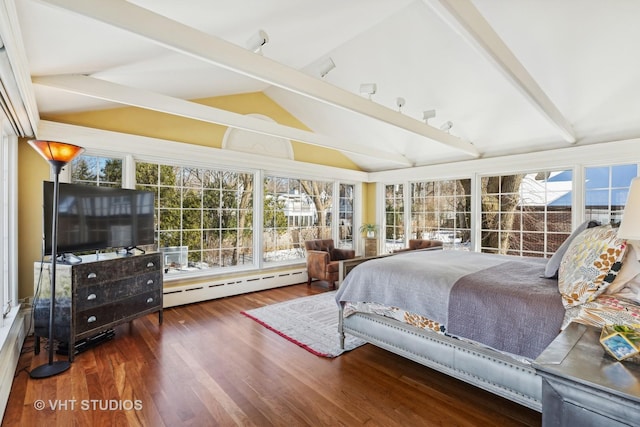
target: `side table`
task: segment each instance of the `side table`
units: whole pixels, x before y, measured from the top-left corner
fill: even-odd
[[[600,329],[572,322],[543,352],[532,365],[542,378],[542,423],[543,427],[556,426],[640,426],[640,364],[631,361],[619,362],[607,355],[599,342]]]

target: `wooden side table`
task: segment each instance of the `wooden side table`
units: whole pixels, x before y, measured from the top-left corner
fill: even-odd
[[[365,238],[365,251],[364,256],[367,257],[374,257],[378,255],[378,242],[377,238]]]
[[[533,366],[542,378],[542,426],[640,426],[640,364],[629,361],[619,362],[607,355],[599,342],[600,329],[572,322],[534,362]]]

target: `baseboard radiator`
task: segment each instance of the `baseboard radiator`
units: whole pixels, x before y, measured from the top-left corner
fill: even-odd
[[[3,418],[8,401],[18,362],[27,333],[26,329],[25,318],[27,319],[31,310],[27,309],[20,310],[17,306],[12,311],[6,320],[7,324],[7,331],[2,338],[0,350],[0,414]]]
[[[307,281],[307,272],[305,267],[282,271],[271,271],[260,272],[246,276],[215,280],[209,282],[180,286],[175,286],[165,287],[163,293],[163,306],[165,308],[225,297],[279,287],[302,283]]]

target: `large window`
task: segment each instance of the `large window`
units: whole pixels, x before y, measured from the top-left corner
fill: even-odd
[[[404,248],[406,245],[404,230],[405,225],[404,220],[404,188],[402,184],[385,185],[385,225],[384,234],[385,244],[384,248],[385,252],[389,253],[396,249]]]
[[[338,218],[339,220],[338,226],[339,238],[337,246],[341,248],[354,249],[353,240],[354,200],[354,185],[350,184],[340,184],[340,193]]]
[[[497,253],[515,255],[544,257],[552,255],[571,232],[572,192],[572,171],[545,171],[537,173],[492,176],[482,177],[481,181],[482,229],[482,240],[481,247],[483,252]]]
[[[252,243],[253,239],[252,221],[253,215],[253,174],[220,170],[163,165],[138,162],[136,166],[136,180],[138,189],[154,191],[156,196],[156,227],[158,248],[165,253],[165,258],[171,257],[171,264],[165,268],[188,271],[229,267],[253,263]],[[187,256],[186,264],[179,255],[186,252]]]
[[[627,198],[631,180],[636,177],[638,172],[636,164],[621,165],[598,167],[590,167],[585,169],[585,213],[586,219],[597,220],[604,224],[609,223],[616,224],[620,222]]]
[[[430,239],[441,240],[445,249],[469,249],[471,241],[471,179],[462,179],[411,183],[411,238],[418,239]]]
[[[264,180],[263,251],[263,261],[268,262],[286,261],[304,259],[304,241],[314,239],[328,239],[332,237],[331,216],[333,200],[333,183],[325,181],[305,180],[286,177],[272,176],[266,176]]]
[[[122,159],[85,155],[81,155],[72,161],[71,166],[71,182],[81,184],[102,186],[111,187],[122,187]]]

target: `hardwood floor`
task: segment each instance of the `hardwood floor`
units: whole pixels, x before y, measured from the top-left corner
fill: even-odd
[[[30,379],[27,371],[47,361],[46,350],[35,358],[32,351],[25,351],[20,359],[2,426],[34,425],[57,426],[323,426],[453,426],[494,426],[541,425],[540,414],[370,345],[366,345],[333,359],[318,357],[295,345],[243,315],[241,311],[285,300],[326,291],[322,283],[314,282],[311,286],[297,285],[168,309],[164,313],[164,325],[158,326],[157,315],[150,315],[116,328],[116,338],[78,355],[68,372],[46,379]],[[30,338],[24,347],[34,344]],[[41,401],[45,409],[37,408]]]

